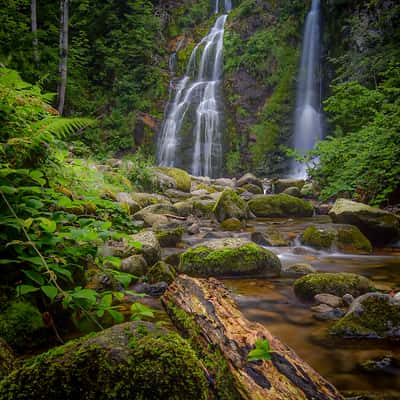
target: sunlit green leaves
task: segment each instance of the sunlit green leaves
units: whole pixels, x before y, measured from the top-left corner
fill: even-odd
[[[266,361],[271,360],[271,351],[269,341],[266,339],[262,340],[257,340],[255,344],[255,348],[248,353],[248,359],[249,361],[268,360]]]

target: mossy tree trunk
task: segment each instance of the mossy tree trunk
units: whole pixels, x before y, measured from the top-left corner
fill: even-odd
[[[304,399],[323,400],[343,399],[338,391],[292,351],[275,337],[262,325],[248,321],[238,309],[228,291],[221,282],[215,279],[198,279],[180,275],[169,288],[162,298],[163,303],[175,324],[193,339],[205,352],[209,348],[216,348],[226,360],[236,390],[242,399],[251,400],[269,399],[274,400],[300,400]],[[271,360],[248,361],[248,352],[254,348],[256,340],[268,339],[271,349]],[[188,329],[188,320],[182,321],[182,315],[187,315],[196,327]]]

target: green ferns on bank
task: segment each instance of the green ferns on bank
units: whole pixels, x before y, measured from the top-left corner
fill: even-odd
[[[1,262],[0,285],[5,288],[17,288],[16,292],[7,294],[2,307],[4,311],[16,304],[31,303],[34,308],[51,315],[55,308],[63,307],[79,327],[84,322],[91,321],[92,329],[100,325],[96,319],[108,324],[105,314],[118,322],[125,319],[114,303],[124,297],[123,292],[113,290],[118,286],[127,287],[134,277],[119,270],[121,260],[116,257],[102,256],[98,249],[108,240],[122,241],[133,249],[138,248],[140,244],[130,239],[129,234],[137,232],[137,227],[131,218],[128,207],[115,201],[113,190],[119,191],[131,186],[131,182],[98,172],[95,165],[75,159],[68,152],[64,143],[59,140],[78,128],[82,128],[93,120],[85,119],[63,119],[56,116],[56,112],[46,103],[38,88],[23,82],[14,71],[2,68],[0,72],[0,118],[2,122],[0,133],[0,223],[1,229],[0,242]],[[12,324],[12,319],[6,318],[0,323],[0,336],[6,335],[11,345],[28,340],[27,335]],[[90,279],[97,275],[108,275],[111,284],[98,292],[90,287]],[[52,327],[54,322],[51,316],[47,323]],[[10,332],[15,332],[15,338],[10,337]]]

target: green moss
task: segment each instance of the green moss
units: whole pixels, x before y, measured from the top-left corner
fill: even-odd
[[[43,344],[46,340],[46,332],[42,318],[42,316],[38,309],[29,303],[17,302],[12,302],[4,312],[5,313],[0,314],[0,336],[12,347],[17,351],[21,351]]]
[[[4,340],[0,338],[0,381],[7,375],[11,372],[14,367],[15,360],[14,355],[11,349]]]
[[[232,376],[227,362],[218,347],[209,345],[207,349],[204,346],[204,340],[200,333],[200,329],[195,322],[193,317],[181,309],[176,307],[171,302],[164,305],[170,317],[181,332],[187,337],[190,342],[191,346],[195,351],[197,355],[202,361],[213,381],[215,386],[213,388],[217,399],[226,400],[239,400],[243,398],[236,390],[237,381]]]
[[[80,399],[106,400],[111,399],[132,399],[137,400],[150,399],[208,399],[208,391],[206,379],[201,365],[195,353],[187,342],[176,334],[157,331],[152,327],[145,331],[137,329],[133,330],[132,323],[117,326],[96,335],[83,338],[39,356],[27,362],[19,369],[11,373],[0,385],[0,400],[22,399],[50,399],[61,398],[65,400]]]
[[[275,275],[279,274],[280,268],[280,261],[275,255],[267,250],[252,243],[246,243],[229,249],[229,244],[224,248],[219,248],[215,249],[205,246],[199,246],[185,251],[180,257],[179,271],[194,276],[214,276],[255,274],[264,275]]]
[[[397,330],[400,326],[400,308],[398,305],[390,304],[388,296],[378,295],[376,296],[370,296],[362,301],[362,312],[358,313],[353,312],[340,319],[331,329],[331,334],[344,336],[385,337],[391,329]]]
[[[156,236],[159,242],[161,247],[174,247],[182,240],[182,236],[184,232],[184,230],[182,227],[178,227],[174,229],[167,229],[155,231]]]
[[[349,225],[329,225],[314,225],[307,227],[301,236],[301,242],[306,245],[321,249],[329,249],[335,246],[342,251],[355,251],[372,252],[372,247],[369,241],[361,232],[357,227]]]
[[[308,226],[301,236],[301,242],[306,245],[314,247],[318,249],[330,249],[335,239],[335,233],[331,231],[320,229],[316,226]]]
[[[220,225],[221,229],[225,230],[226,231],[240,231],[242,228],[243,227],[241,221],[236,218],[231,218],[224,220]]]
[[[256,194],[263,194],[263,190],[258,186],[253,184],[247,184],[243,186],[242,187],[242,188],[251,193]]]
[[[247,204],[233,189],[227,189],[222,192],[214,206],[213,211],[217,218],[219,222],[221,222],[228,218],[236,218],[240,220],[247,218],[248,214],[248,208]]]
[[[294,289],[296,296],[303,300],[311,301],[317,293],[329,293],[340,297],[348,293],[356,297],[373,289],[371,282],[366,278],[357,274],[347,273],[317,273],[308,275],[296,280],[294,284]]]
[[[158,170],[174,179],[175,180],[177,185],[177,189],[186,192],[190,192],[191,188],[191,179],[189,174],[185,171],[177,168],[165,167],[158,167]]]
[[[162,261],[159,261],[148,271],[147,276],[149,283],[155,283],[163,281],[169,284],[173,282],[176,276],[176,273],[174,268],[166,263]]]
[[[218,192],[213,186],[204,184],[202,183],[200,183],[195,186],[195,190],[205,190],[209,193],[214,193]]]
[[[285,194],[278,194],[276,195],[255,195],[249,202],[249,208],[257,217],[309,217],[313,215],[313,205],[307,201]]]

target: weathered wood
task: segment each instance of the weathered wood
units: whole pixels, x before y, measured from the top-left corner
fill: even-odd
[[[295,352],[281,342],[268,331],[263,325],[248,321],[238,309],[228,291],[221,282],[213,278],[207,279],[199,279],[181,275],[170,286],[162,298],[162,302],[176,325],[194,339],[205,351],[209,345],[219,350],[228,363],[229,370],[236,388],[242,399],[251,400],[267,399],[272,400],[300,400],[304,399],[321,400],[338,400],[343,398],[337,390],[306,363],[297,356]],[[248,362],[248,352],[255,347],[255,342],[260,339],[268,339],[271,347],[271,361]],[[193,337],[193,330],[187,329],[187,324],[181,322],[182,312],[196,324],[197,338]]]

